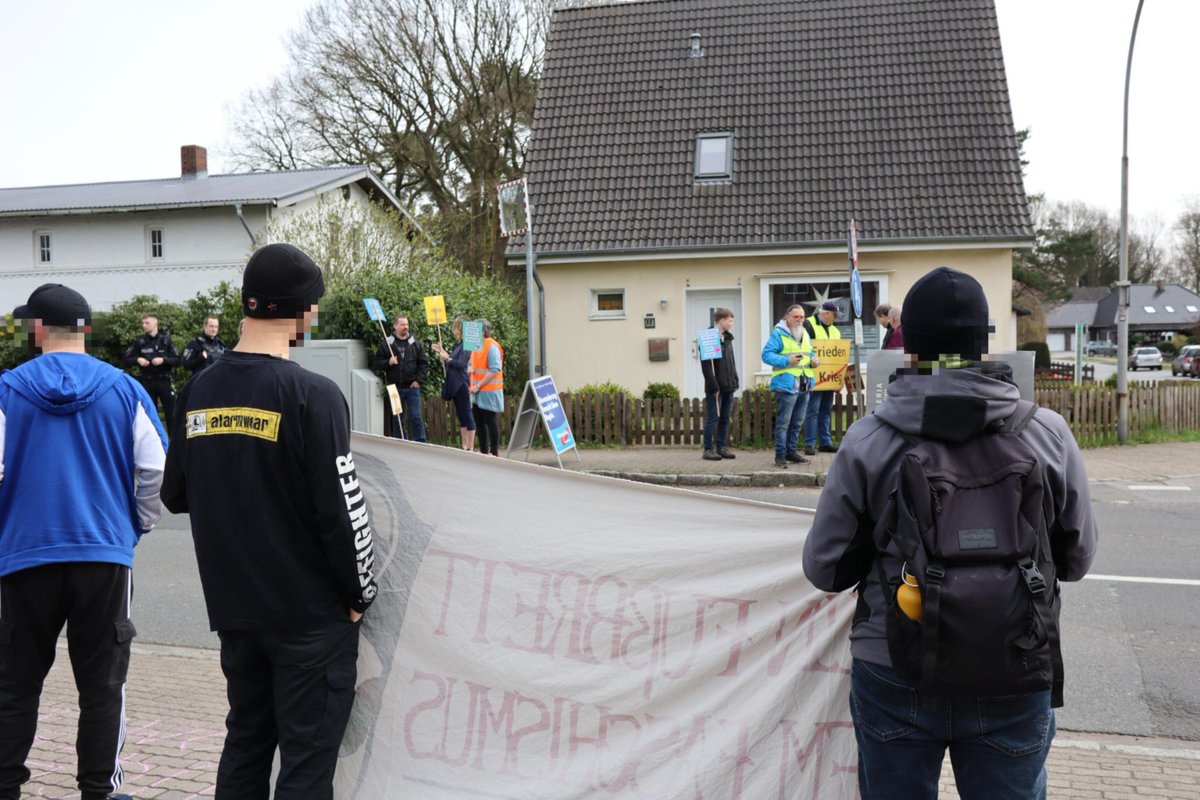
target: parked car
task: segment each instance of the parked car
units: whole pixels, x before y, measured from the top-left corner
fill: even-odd
[[[1155,347],[1149,346],[1136,348],[1129,361],[1129,369],[1133,370],[1142,369],[1162,369],[1163,365],[1163,360],[1161,352]]]
[[[1088,356],[1095,356],[1099,355],[1108,356],[1117,356],[1117,347],[1116,343],[1105,341],[1089,341],[1085,346],[1085,351]]]
[[[1171,362],[1172,376],[1178,375],[1193,376],[1193,363],[1200,354],[1200,345],[1185,345]]]

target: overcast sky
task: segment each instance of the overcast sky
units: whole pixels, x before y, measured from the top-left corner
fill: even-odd
[[[248,89],[265,84],[285,67],[284,35],[297,25],[310,0],[209,0],[189,4],[157,0],[5,0],[0,45],[0,187],[171,177],[179,173],[179,145],[196,143],[208,147],[210,173],[228,171],[223,154],[233,110]],[[996,0],[1016,128],[1030,128],[1026,189],[1054,200],[1080,200],[1115,211],[1119,209],[1122,99],[1125,65],[1136,0]],[[1200,196],[1200,160],[1194,151],[1200,124],[1194,81],[1200,66],[1200,3],[1196,0],[1147,0],[1142,17],[1134,60],[1130,115],[1130,210],[1140,220],[1156,214],[1169,226],[1188,196]]]

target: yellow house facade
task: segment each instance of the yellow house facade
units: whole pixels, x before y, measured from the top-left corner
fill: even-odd
[[[701,396],[703,389],[696,338],[699,331],[710,326],[712,309],[726,306],[735,312],[735,349],[743,388],[769,380],[769,369],[760,359],[761,348],[771,328],[794,301],[811,308],[830,298],[844,309],[837,322],[845,338],[854,338],[846,248],[813,252],[716,254],[706,257],[579,260],[543,259],[537,263],[549,299],[546,311],[546,372],[553,375],[560,390],[576,390],[586,385],[613,381],[638,394],[650,383],[667,382],[679,387],[685,396]],[[882,333],[872,314],[878,303],[900,304],[912,283],[931,268],[945,264],[972,274],[984,285],[997,329],[990,349],[1001,351],[1015,348],[1015,328],[1011,312],[1011,247],[879,251],[859,249],[859,265],[863,291],[863,353],[878,347]]]

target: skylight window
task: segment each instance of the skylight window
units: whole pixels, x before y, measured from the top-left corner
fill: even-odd
[[[1148,314],[1156,314],[1156,308],[1152,306],[1147,305],[1143,306],[1143,310]]]
[[[703,133],[696,136],[695,165],[694,176],[697,182],[714,181],[728,181],[732,179],[732,133]]]

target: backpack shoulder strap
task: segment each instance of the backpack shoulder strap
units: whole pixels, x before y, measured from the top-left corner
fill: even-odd
[[[1019,436],[1033,418],[1039,407],[1036,403],[1022,399],[1018,399],[1013,413],[1003,421],[999,429],[1000,433]]]

